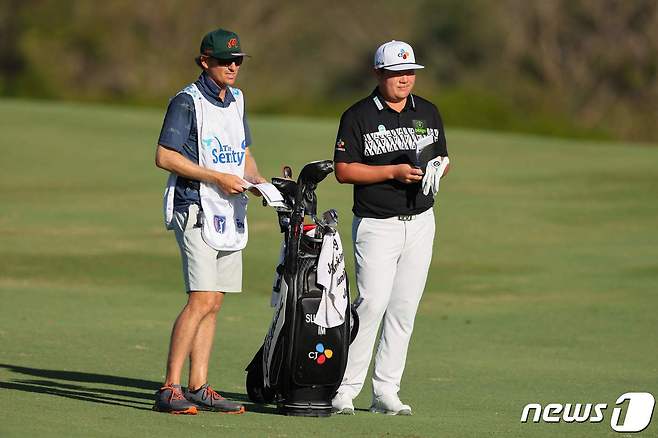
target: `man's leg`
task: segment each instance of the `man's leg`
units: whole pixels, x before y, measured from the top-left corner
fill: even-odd
[[[223,302],[224,296],[224,292],[213,292],[214,304],[209,313],[201,320],[195,337],[192,344],[190,355],[189,378],[188,388],[193,391],[198,389],[208,382],[208,368],[216,327],[216,318]]]
[[[356,277],[359,294],[356,301],[359,318],[359,331],[349,350],[348,363],[343,380],[338,392],[351,399],[355,398],[362,389],[371,359],[378,328],[389,301],[398,260],[403,241],[403,233],[402,223],[396,220],[360,219],[356,217],[353,226],[353,235],[355,250]]]
[[[217,303],[217,292],[207,292],[195,291],[188,294],[188,301],[176,320],[172,330],[167,366],[167,372],[165,382],[165,386],[172,385],[180,385],[181,373],[185,361],[192,351],[194,343],[202,321],[209,315],[214,312],[212,319],[213,330],[216,313]]]
[[[392,292],[383,322],[381,339],[376,356],[373,375],[373,397],[388,396],[397,396],[406,361],[408,347],[413,329],[416,313],[425,285],[432,255],[432,249],[435,230],[434,216],[432,210],[411,221],[405,222],[406,232],[406,242],[399,261]]]
[[[215,292],[191,292],[188,296],[188,302],[179,315],[172,330],[167,366],[167,373],[164,386],[156,392],[156,399],[153,409],[157,411],[179,414],[197,414],[197,408],[195,404],[185,399],[180,386],[180,379],[183,365],[190,352],[200,324],[213,310]]]
[[[241,251],[220,252],[214,256],[212,272],[213,290],[226,291],[222,292],[203,293],[199,292],[194,294],[208,295],[209,312],[200,320],[196,334],[192,341],[189,352],[190,362],[189,381],[188,388],[184,395],[187,400],[193,403],[201,410],[238,414],[245,412],[245,408],[239,403],[233,402],[225,399],[208,384],[208,369],[216,327],[216,318],[224,300],[225,292],[240,292],[242,285],[242,262]],[[191,275],[192,284],[198,280]],[[195,272],[191,270],[191,274]]]

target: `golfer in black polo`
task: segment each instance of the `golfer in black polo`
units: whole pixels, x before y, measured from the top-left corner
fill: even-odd
[[[401,402],[398,395],[417,308],[424,289],[431,260],[435,228],[433,206],[441,178],[448,170],[447,148],[442,121],[436,106],[422,98],[411,94],[415,81],[415,71],[424,67],[416,63],[411,45],[398,41],[391,41],[380,46],[376,51],[374,66],[378,85],[371,95],[361,100],[348,109],[341,118],[334,154],[336,176],[339,182],[354,184],[353,228],[358,296],[356,303],[360,321],[360,331],[350,348],[347,368],[341,385],[333,401],[334,413],[354,414],[353,400],[362,389],[372,354],[379,325],[383,324],[375,359],[373,378],[373,401],[370,411],[390,414],[411,415],[411,407]],[[423,145],[428,145],[422,154],[417,154]]]

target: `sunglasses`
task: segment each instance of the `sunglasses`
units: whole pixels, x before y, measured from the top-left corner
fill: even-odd
[[[233,58],[226,60],[228,59],[221,59],[213,57],[212,58],[216,61],[219,66],[227,67],[234,63],[235,63],[236,67],[241,65],[243,61],[243,57],[242,56],[238,56],[238,57]]]

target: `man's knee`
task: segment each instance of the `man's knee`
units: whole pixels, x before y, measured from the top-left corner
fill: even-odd
[[[187,306],[190,310],[203,316],[210,314],[215,314],[221,309],[222,297],[223,293],[219,292],[207,292],[195,291],[190,293]]]
[[[360,298],[356,302],[356,309],[360,319],[360,323],[364,324],[373,323],[379,324],[379,323],[386,310],[387,305],[383,300]]]
[[[224,294],[220,292],[216,293],[217,297],[212,306],[209,313],[213,313],[214,314],[218,313],[221,308],[222,303],[222,299],[219,297]]]

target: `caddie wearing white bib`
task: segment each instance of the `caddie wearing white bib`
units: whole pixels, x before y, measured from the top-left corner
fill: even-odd
[[[391,41],[380,46],[375,53],[374,71],[378,84],[372,94],[350,107],[341,118],[334,154],[335,174],[339,182],[354,184],[353,230],[358,296],[355,302],[360,322],[359,331],[349,350],[348,362],[342,383],[332,402],[335,413],[354,414],[353,400],[363,387],[380,325],[382,329],[376,352],[372,381],[373,397],[370,411],[396,415],[411,415],[411,407],[401,402],[398,395],[417,309],[423,292],[431,260],[435,229],[433,206],[439,187],[439,179],[447,173],[449,163],[443,126],[438,110],[432,103],[411,93],[415,82],[415,71],[424,67],[416,63],[411,45],[398,41]],[[427,151],[430,155],[426,161],[420,160],[421,151]]]
[[[154,410],[177,414],[196,414],[197,409],[237,413],[245,412],[241,404],[226,400],[208,385],[208,367],[216,324],[216,317],[226,293],[242,291],[242,250],[248,242],[247,201],[245,181],[256,184],[266,181],[259,173],[250,149],[251,137],[246,117],[244,95],[234,84],[244,57],[237,34],[219,28],[204,36],[196,63],[203,71],[198,80],[181,90],[170,102],[158,143],[155,165],[170,172],[164,197],[164,218],[167,229],[173,230],[180,249],[188,301],[176,320],[172,332],[164,385],[156,394]],[[190,361],[189,383],[184,393],[180,383],[182,368],[188,357]]]

